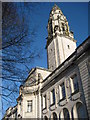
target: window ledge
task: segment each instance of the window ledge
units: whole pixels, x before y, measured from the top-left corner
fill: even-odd
[[[42,109],[43,114],[47,113],[47,108],[46,107]]]
[[[82,93],[78,91],[77,93],[76,91],[76,93],[72,95],[72,101],[74,101],[80,98],[82,94],[80,94]]]
[[[63,98],[59,100],[59,105],[61,106],[63,106],[68,103],[67,102],[66,98]]]
[[[72,96],[78,93],[79,91],[79,89],[76,90],[72,93],[71,94]]]
[[[54,104],[55,106],[55,102],[51,104],[50,106],[51,108]]]
[[[46,107],[42,109],[43,110],[47,109],[46,108]]]
[[[50,105],[50,110],[53,110],[57,107],[55,107],[55,103],[54,103]]]
[[[31,113],[33,112],[31,112],[24,112],[28,114]]]
[[[66,99],[66,97],[63,97],[63,98],[58,101],[60,102]]]

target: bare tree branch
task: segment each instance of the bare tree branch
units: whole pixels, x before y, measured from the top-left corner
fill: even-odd
[[[34,40],[36,36],[36,26],[34,26],[33,30],[30,26],[32,25],[27,23],[31,23],[30,19],[26,16],[30,14],[30,12],[33,8],[31,5],[31,7],[26,3],[11,3],[7,2],[9,3],[2,3],[2,84],[0,87],[1,88],[2,88],[2,96],[3,101],[3,105],[8,104],[12,104],[16,102],[16,98],[19,92],[19,86],[24,83],[25,79],[26,79],[31,68],[31,64],[33,60],[34,61],[35,58],[39,58],[39,52],[34,49],[33,46]],[[1,47],[0,49],[1,51]],[[1,75],[0,77],[1,79]]]

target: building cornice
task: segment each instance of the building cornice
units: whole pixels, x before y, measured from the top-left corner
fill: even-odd
[[[44,85],[43,86],[41,90],[43,92],[44,89],[47,89],[45,88],[49,86],[50,88],[51,84],[51,83],[55,83],[53,81],[56,76],[59,76],[57,75],[66,70],[66,68],[68,68],[72,63],[74,66],[76,59],[77,61],[77,57],[78,59],[82,54],[88,50],[90,50],[90,35],[85,41],[76,48],[75,52],[70,55],[63,63],[59,65],[60,66],[56,68],[48,77],[43,80]]]
[[[47,36],[46,40],[47,39],[46,47],[45,48],[46,50],[49,45],[53,40],[54,39],[58,36],[60,37],[64,37],[70,39],[70,40],[75,42],[76,43],[78,41],[73,38],[64,34],[62,34],[56,33],[56,34],[51,37],[53,38],[48,38]]]

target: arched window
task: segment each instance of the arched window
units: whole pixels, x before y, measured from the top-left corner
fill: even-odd
[[[53,120],[57,120],[57,115],[54,111],[53,116]]]
[[[88,115],[86,111],[86,109],[85,105],[84,105],[80,102],[79,102],[75,104],[73,108],[73,120],[74,118],[78,118],[78,120],[81,120],[83,118],[88,118],[88,116],[86,115]]]
[[[61,115],[59,113],[59,120],[61,120]]]
[[[48,117],[46,116],[44,116],[44,120],[48,120]]]
[[[70,120],[69,111],[65,108],[63,109],[64,119],[66,120]]]
[[[54,30],[55,33],[58,29],[59,32],[59,26],[57,25],[55,25]]]
[[[65,32],[65,26],[63,22],[62,25],[62,31]]]
[[[81,103],[77,103],[76,105],[78,117],[79,119],[83,118],[87,118],[86,113],[86,111],[84,105]]]

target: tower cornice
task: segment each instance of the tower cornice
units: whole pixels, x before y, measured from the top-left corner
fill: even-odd
[[[46,50],[48,46],[52,41],[54,39],[58,36],[67,38],[76,43],[78,41],[73,38],[69,36],[57,33],[56,34],[51,37],[53,38],[48,38],[47,36],[46,40],[47,39],[46,47],[45,48]]]

